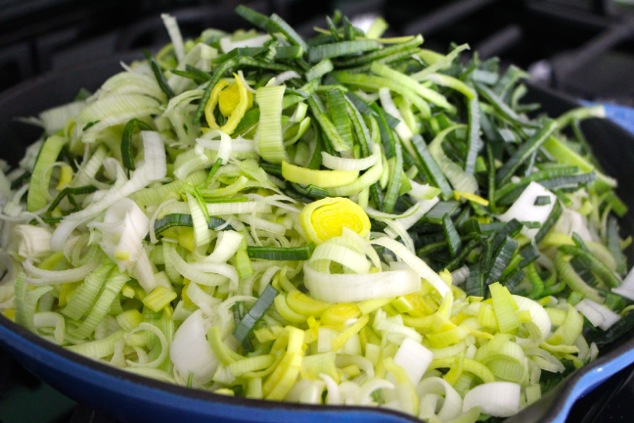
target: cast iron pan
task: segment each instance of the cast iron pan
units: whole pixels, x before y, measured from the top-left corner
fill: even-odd
[[[129,423],[146,422],[150,423],[185,421],[189,423],[216,421],[236,422],[245,421],[274,422],[295,421],[320,423],[329,420],[353,422],[408,422],[417,421],[410,416],[393,411],[356,407],[311,406],[228,397],[174,385],[135,375],[75,354],[53,344],[0,316],[0,342],[23,366],[58,390],[81,403],[85,403],[118,419]],[[120,70],[120,61],[128,62],[133,59],[141,59],[141,55],[126,55],[92,63],[61,73],[54,73],[18,86],[0,95],[0,157],[14,164],[23,156],[25,147],[39,136],[39,130],[16,121],[17,117],[33,116],[43,110],[72,100],[80,88],[96,89],[111,75]],[[573,403],[611,376],[634,362],[634,334],[630,334],[615,344],[604,348],[598,360],[576,372],[539,401],[506,421],[510,422],[564,422]],[[631,176],[634,163],[634,137],[605,119],[586,122],[584,129],[606,171],[619,180],[621,197],[634,211],[634,180]],[[555,94],[532,86],[529,100],[539,101],[547,112],[555,116],[574,106],[573,102]],[[633,233],[634,215],[630,214],[621,222],[625,233]]]

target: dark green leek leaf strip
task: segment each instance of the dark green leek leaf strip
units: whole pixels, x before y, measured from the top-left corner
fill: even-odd
[[[460,203],[456,201],[441,201],[436,204],[425,214],[424,219],[432,223],[440,225],[443,224],[443,219],[448,216],[452,216],[460,207]]]
[[[325,148],[325,142],[322,135],[321,131],[318,130],[319,125],[314,119],[311,123],[313,129],[312,133],[314,134],[315,139],[314,146],[315,146],[310,159],[306,166],[307,168],[312,169],[319,169],[321,165],[322,161],[322,152]]]
[[[458,233],[450,216],[445,215],[442,220],[442,224],[450,254],[454,259],[462,246],[462,241]]]
[[[538,244],[556,223],[563,211],[563,209],[559,201],[556,201],[552,211],[538,232],[535,236],[534,240]]]
[[[416,60],[417,56],[415,55],[421,50],[417,47],[412,47],[395,53],[358,66],[344,68],[349,72],[354,73],[366,72],[370,71],[372,64],[376,62],[388,65],[395,64],[393,65],[398,66],[407,60]],[[336,65],[339,69],[342,67],[337,60]],[[364,58],[366,56],[357,56],[360,58]],[[386,50],[378,50],[376,52]]]
[[[510,221],[505,223],[503,227],[496,231],[491,242],[491,250],[492,256],[497,256],[500,252],[506,242],[508,238],[512,238],[519,234],[523,227],[522,223],[515,219],[513,219]]]
[[[519,267],[515,267],[506,275],[502,277],[500,283],[506,287],[511,293],[516,294],[521,294],[520,290],[518,290],[518,285],[524,280],[525,276],[525,272],[521,269]]]
[[[308,51],[309,47],[300,35],[283,19],[278,15],[274,13],[270,18],[270,24],[273,28],[273,31],[268,32],[281,32],[287,39],[291,43],[300,47],[304,51]]]
[[[129,121],[126,125],[122,134],[121,143],[121,148],[122,162],[125,168],[131,171],[135,170],[134,157],[132,149],[132,138],[135,130],[152,130],[152,126],[136,118]]]
[[[506,183],[512,177],[515,172],[525,161],[532,153],[536,151],[557,128],[556,121],[550,120],[532,137],[523,144],[504,164],[498,172],[496,180],[497,184],[500,186]]]
[[[484,277],[481,271],[481,263],[482,262],[478,261],[470,267],[470,272],[465,283],[465,292],[469,295],[473,296],[484,297],[486,293],[485,290]]]
[[[499,281],[503,273],[513,258],[518,248],[518,242],[514,239],[510,237],[506,237],[493,258],[493,263],[490,264],[487,274],[486,281],[486,285]]]
[[[236,328],[247,313],[245,303],[244,301],[240,301],[235,303],[233,307],[234,324]],[[242,342],[242,347],[245,352],[249,352],[253,351],[253,345],[248,337]]]
[[[259,166],[267,172],[265,173],[281,177],[282,175],[281,166],[280,164],[276,164],[263,161],[261,161],[260,163],[259,161]]]
[[[472,253],[475,249],[481,246],[482,242],[482,238],[476,237],[478,238],[471,238],[464,247],[461,248],[458,253],[452,260],[445,265],[445,268],[449,271],[453,271],[463,266],[468,255]],[[469,239],[466,236],[465,239]]]
[[[235,12],[240,16],[255,26],[269,33],[274,32],[275,28],[271,19],[267,16],[263,14],[258,12],[251,8],[241,4],[236,7]]]
[[[593,182],[598,178],[595,172],[591,172],[589,173],[578,174],[576,175],[564,176],[548,179],[541,182],[544,187],[551,190],[571,188],[575,189],[580,186],[589,184]]]
[[[184,78],[191,79],[194,83],[198,84],[202,84],[208,81],[211,75],[205,72],[193,67],[189,65],[186,70],[172,69],[172,74],[180,76]]]
[[[497,190],[495,161],[493,149],[490,143],[486,145],[487,168],[488,196],[489,206],[492,211],[496,210],[496,201],[497,195],[496,188]]]
[[[294,183],[290,184],[296,192],[302,195],[311,199],[310,203],[316,199],[319,199],[328,197],[328,192],[324,189],[320,187],[313,185],[308,185],[306,186]]]
[[[238,48],[235,48],[228,52],[212,59],[211,60],[211,64],[216,67],[221,65],[227,61],[237,59],[241,57],[253,57],[260,56],[266,53],[267,49],[263,47],[242,47]]]
[[[357,54],[379,49],[383,46],[377,40],[362,40],[340,41],[335,43],[325,44],[310,47],[308,50],[308,60],[313,63],[320,61],[327,58],[331,58]]]
[[[269,247],[247,246],[247,251],[249,258],[272,260],[308,260],[311,256],[315,246],[313,243],[299,247],[290,247],[286,248],[280,247]]]
[[[410,152],[417,158],[423,172],[428,180],[436,187],[440,188],[444,197],[448,198],[454,193],[446,178],[430,152],[424,140],[420,135],[416,134],[411,138],[411,145],[414,151]]]
[[[384,194],[380,186],[379,182],[376,182],[369,187],[370,199],[374,205],[375,209],[382,210],[383,208],[384,198]]]
[[[64,198],[68,196],[70,197],[76,195],[89,194],[97,191],[98,187],[91,185],[87,186],[73,187],[67,187],[61,190],[59,193],[47,208],[47,214],[51,215],[50,214],[61,202]]]
[[[526,120],[520,116],[494,92],[489,88],[482,84],[476,82],[476,88],[479,94],[490,103],[502,119],[512,124],[533,128],[539,128],[540,125]]]
[[[430,254],[445,250],[448,248],[446,240],[442,239],[444,240],[429,243],[419,248],[417,248],[416,253],[419,257],[424,257]]]
[[[213,73],[211,79],[207,83],[201,99],[196,111],[194,118],[194,122],[195,124],[199,123],[202,116],[207,103],[209,100],[212,91],[214,87],[222,77],[226,73],[230,71],[237,63],[233,60],[228,60],[216,68]]]
[[[233,333],[234,337],[241,343],[245,341],[249,336],[257,322],[261,319],[271,306],[279,291],[269,284],[264,290],[253,306],[236,327]]]
[[[345,145],[345,141],[341,137],[334,124],[326,114],[319,98],[314,93],[307,101],[312,113],[312,115],[321,128],[325,149],[329,154],[333,154],[337,146],[341,146]]]
[[[588,248],[582,238],[575,232],[573,232],[571,237],[575,245],[579,248],[587,252],[589,251]]]
[[[495,128],[492,122],[490,117],[485,113],[480,112],[480,126],[485,139],[488,141],[497,141],[497,131],[493,128]],[[489,145],[491,144],[486,144]]]
[[[193,227],[193,222],[190,214],[173,213],[167,215],[162,218],[155,221],[154,227],[156,235],[170,228],[182,226],[183,227]],[[210,217],[208,221],[208,228],[214,230],[218,230],[219,227],[226,224],[225,220],[215,217]],[[232,230],[231,226],[227,225],[225,229]]]
[[[404,42],[385,47],[360,56],[337,60],[336,64],[338,68],[350,67],[364,65],[377,61],[384,63],[389,63],[410,56],[418,51],[418,46],[422,44],[424,38],[419,34]]]
[[[396,146],[401,144],[396,141],[393,130],[388,124],[386,118],[386,113],[374,102],[371,107],[372,112],[376,113],[377,121],[379,128],[381,138],[381,142],[387,159],[390,159],[396,156]],[[361,109],[359,109],[362,113]]]
[[[576,166],[566,166],[562,167],[548,168],[533,173],[520,179],[518,182],[509,182],[495,191],[495,200],[499,201],[511,193],[516,194],[511,197],[513,197],[510,202],[514,201],[530,182],[539,182],[543,185],[543,181],[550,179],[559,178],[565,176],[576,174],[579,170]]]
[[[367,157],[371,155],[370,147],[372,144],[371,135],[363,117],[360,112],[351,101],[346,101],[346,107],[347,113],[350,117],[356,138],[361,149],[361,157]]]
[[[618,276],[596,257],[588,251],[576,246],[568,245],[563,245],[558,248],[562,252],[573,256],[580,260],[583,265],[594,274],[599,277],[602,281],[610,287],[615,288],[620,286],[622,282]]]
[[[522,260],[519,264],[520,267],[523,268],[536,261],[540,256],[540,251],[531,243],[524,245],[520,250],[520,255],[522,256]]]
[[[514,65],[510,65],[506,70],[502,76],[500,77],[495,85],[494,90],[496,94],[503,98],[505,98],[512,88],[517,85],[518,81],[522,79],[528,79],[530,75],[522,69]]]
[[[376,104],[372,104],[372,109],[376,114],[381,140],[390,169],[390,175],[383,200],[381,211],[388,213],[392,213],[398,197],[401,185],[403,170],[403,157],[401,144],[395,139],[393,131],[388,125],[383,112]]]
[[[541,206],[551,204],[551,197],[549,196],[538,196],[535,198],[534,205],[539,206]]]
[[[260,112],[260,108],[252,108],[246,112],[244,116],[234,131],[234,134],[243,135],[249,131],[255,128],[259,122]]]
[[[236,60],[239,66],[251,67],[281,72],[290,70],[298,72],[301,70],[297,68],[298,67],[280,63],[271,63],[263,61],[258,60],[251,57],[240,57]]]
[[[355,105],[355,107],[359,110],[361,114],[365,116],[370,115],[377,116],[378,112],[375,110],[362,99],[357,95],[349,91],[345,93],[346,98]],[[388,113],[381,109],[385,119],[389,127],[393,129],[400,123],[400,121]]]
[[[338,28],[333,20],[330,16],[326,16],[326,23],[327,27],[330,32],[332,39],[338,41],[342,41],[343,37],[339,32]]]
[[[152,56],[150,52],[146,50],[144,53],[146,59],[149,63],[155,78],[161,90],[164,92],[168,99],[174,97],[175,93],[167,81],[156,59]]]
[[[353,146],[353,139],[351,123],[346,107],[346,99],[343,92],[338,89],[331,89],[326,92],[326,101],[327,101],[330,118],[339,134],[346,145]]]
[[[356,29],[348,18],[347,16],[343,16],[342,23],[342,27],[344,38],[344,40],[353,40],[355,39],[357,35],[362,36],[365,34],[361,31]]]

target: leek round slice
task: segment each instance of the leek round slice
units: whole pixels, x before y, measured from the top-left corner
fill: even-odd
[[[344,227],[348,228],[359,235],[365,237],[369,233],[371,225],[368,217],[364,210],[356,203],[346,198],[332,198],[328,197],[306,205],[299,214],[299,221],[306,237],[311,241],[319,244],[333,237],[342,235]]]
[[[421,287],[420,277],[413,271],[409,269],[396,270],[365,274],[330,274],[316,271],[308,264],[304,264],[304,282],[312,297],[321,301],[336,303],[342,303],[384,298],[390,298],[417,292]]]
[[[482,412],[496,417],[507,417],[519,412],[520,402],[520,385],[512,382],[491,382],[477,386],[471,390],[465,395],[463,403],[463,412],[466,412],[475,407],[480,407]]]

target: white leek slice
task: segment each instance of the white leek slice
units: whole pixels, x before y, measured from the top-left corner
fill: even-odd
[[[589,299],[584,298],[574,307],[588,319],[593,326],[597,327],[597,326],[604,330],[608,330],[613,325],[621,319],[621,316],[603,305]]]
[[[315,271],[307,262],[304,266],[304,282],[312,297],[322,301],[337,303],[351,302],[383,298],[389,298],[416,292],[421,288],[420,278],[413,270],[395,270],[366,274],[331,274]]]
[[[552,326],[551,321],[545,309],[538,302],[522,296],[512,295],[520,311],[527,311],[531,314],[531,319],[537,326],[539,328],[542,335],[542,339],[546,339],[550,334]]]
[[[570,236],[574,233],[576,233],[585,241],[592,241],[596,239],[589,230],[589,226],[586,218],[576,211],[564,207],[561,215],[553,228],[553,232],[562,233]]]
[[[170,349],[170,357],[176,371],[185,382],[191,379],[191,383],[193,387],[198,387],[211,381],[218,366],[218,361],[210,347],[206,338],[207,326],[201,310],[197,310],[186,319],[176,331]]]
[[[235,255],[239,248],[244,236],[238,232],[228,230],[219,232],[218,235],[213,253],[207,256],[201,257],[199,261],[213,263],[226,263],[229,259]]]
[[[629,299],[634,301],[634,267],[628,273],[620,286],[616,288],[612,288],[612,292],[613,292],[621,296]]]
[[[373,144],[373,153],[369,156],[361,159],[347,158],[332,155],[326,152],[322,152],[322,163],[325,167],[333,170],[354,171],[359,171],[367,169],[377,163],[377,161],[381,159],[381,152],[378,144]]]
[[[281,163],[287,160],[287,157],[283,142],[282,121],[282,105],[285,89],[285,85],[262,87],[256,90],[256,100],[260,108],[260,116],[256,139],[257,146],[259,153],[263,159],[272,163]]]
[[[463,403],[463,412],[466,412],[475,407],[479,407],[483,413],[496,417],[508,417],[519,412],[520,408],[520,385],[512,382],[491,382],[479,385],[472,389],[465,395]]]
[[[28,276],[24,279],[30,284],[35,285],[49,285],[80,281],[86,278],[89,273],[97,267],[100,262],[100,258],[98,257],[81,266],[75,268],[63,270],[51,270],[41,269],[33,265],[32,261],[28,259],[24,262],[23,267]]]
[[[101,213],[111,205],[148,185],[153,182],[163,178],[167,172],[165,149],[160,135],[156,132],[141,131],[145,156],[144,160],[127,182],[120,186],[111,188],[98,200],[77,212],[65,217],[61,224],[55,230],[51,239],[51,247],[58,252],[63,249],[64,244],[74,229]]]
[[[51,253],[50,245],[50,241],[52,234],[48,228],[40,226],[22,224],[15,226],[12,235],[13,240],[12,241],[16,247],[15,249],[20,257],[29,258],[41,258],[45,257]]]
[[[421,344],[410,338],[405,338],[399,347],[394,357],[394,363],[402,367],[411,381],[414,385],[418,384],[434,357],[432,352]]]
[[[423,402],[426,395],[434,395],[438,397],[434,414],[443,421],[448,421],[457,417],[461,414],[462,406],[462,399],[460,395],[450,384],[440,377],[429,377],[422,380],[415,389]],[[424,414],[425,410],[421,406],[421,413],[420,417],[431,421],[433,416]]]
[[[552,211],[557,200],[557,197],[543,186],[536,182],[531,182],[524,190],[520,196],[504,214],[498,216],[499,220],[506,222],[516,219],[521,222],[537,222],[543,225]],[[528,228],[524,227],[521,233],[533,240],[539,231],[539,228]],[[535,205],[536,198],[546,196],[550,198],[550,204]]]
[[[451,132],[458,129],[464,128],[464,125],[453,125],[438,133],[429,145],[429,150],[443,172],[453,187],[455,191],[464,192],[473,194],[478,190],[478,185],[475,176],[464,171],[461,166],[455,163],[447,156],[442,148],[442,144],[447,135]]]
[[[185,48],[181,32],[176,20],[173,16],[163,13],[165,14],[161,14],[161,18],[170,37],[171,42],[174,49],[175,54],[179,63],[182,62],[185,57]]]
[[[395,130],[399,136],[403,141],[408,141],[412,138],[413,134],[412,130],[406,123],[403,117],[398,109],[395,105],[391,96],[389,88],[380,88],[378,93],[382,105],[385,111],[400,121],[395,128]]]
[[[102,232],[102,236],[101,247],[111,258],[119,264],[120,269],[125,268],[131,269],[140,256],[141,251],[143,248],[143,240],[149,231],[149,220],[147,217],[134,201],[127,198],[123,198],[108,208],[104,216],[104,220],[102,224],[95,224]]]
[[[40,113],[39,116],[46,134],[51,135],[57,131],[63,129],[69,119],[73,118],[75,116],[85,107],[85,102],[81,101],[77,101],[66,104],[46,110]]]
[[[227,134],[217,129],[212,129],[207,132],[204,137],[198,138],[196,139],[196,143],[208,149],[217,152],[216,158],[221,159],[223,163],[227,163],[229,158],[234,157],[241,157],[250,153],[257,153],[256,147],[254,141],[240,137],[233,139]],[[218,135],[221,136],[219,140],[213,138]]]
[[[452,291],[442,278],[427,265],[423,260],[418,257],[402,244],[392,239],[385,237],[374,240],[370,242],[374,245],[380,245],[390,250],[417,273],[421,277],[431,283],[443,298]]]
[[[219,43],[223,53],[228,53],[236,48],[251,47],[262,47],[265,43],[271,39],[271,35],[267,34],[257,36],[239,40],[232,40],[232,36],[228,36],[221,38]]]

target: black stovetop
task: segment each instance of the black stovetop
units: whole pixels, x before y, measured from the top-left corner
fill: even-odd
[[[166,11],[175,15],[184,34],[194,36],[207,26],[231,30],[244,25],[231,11],[239,3],[246,3],[264,13],[276,12],[304,34],[310,34],[313,27],[322,25],[325,16],[337,7],[354,20],[377,14],[386,17],[392,34],[423,33],[427,48],[446,51],[451,43],[468,43],[484,58],[498,55],[504,63],[512,63],[529,70],[532,80],[581,99],[634,107],[634,0],[454,0],[432,1],[389,0],[340,0],[308,2],[304,0],[256,0],[240,2],[236,0],[94,0],[89,2],[77,0],[0,0],[0,92],[18,83],[48,71],[65,69],[86,61],[121,52],[160,45],[168,41],[159,14]],[[78,404],[31,375],[0,349],[0,423],[114,423],[113,419],[82,404]],[[627,368],[578,401],[567,421],[584,423],[614,421],[631,421],[634,414],[634,365]]]

